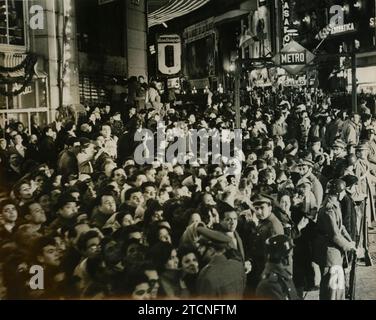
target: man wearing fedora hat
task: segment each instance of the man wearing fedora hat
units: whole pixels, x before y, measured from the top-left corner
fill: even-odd
[[[198,251],[204,263],[206,264],[199,274],[197,281],[197,290],[198,296],[205,298],[230,299],[242,299],[245,288],[246,276],[244,266],[242,262],[232,259],[226,258],[225,253],[229,246],[232,240],[230,237],[220,232],[203,227],[198,227],[197,232],[200,236],[198,243]]]

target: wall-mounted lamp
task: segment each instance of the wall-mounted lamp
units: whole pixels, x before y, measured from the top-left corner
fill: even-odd
[[[345,4],[342,8],[344,13],[348,14],[350,10],[350,8],[348,4]]]

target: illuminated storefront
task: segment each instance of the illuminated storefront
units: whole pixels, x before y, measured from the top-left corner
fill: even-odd
[[[28,28],[26,28],[28,19],[28,1],[0,0],[0,115],[2,122],[6,121],[9,123],[20,121],[24,123],[27,128],[31,127],[32,119],[42,126],[49,122],[49,115],[48,81],[46,73],[39,69],[41,60],[26,53],[30,47],[30,43],[29,38],[30,34]]]

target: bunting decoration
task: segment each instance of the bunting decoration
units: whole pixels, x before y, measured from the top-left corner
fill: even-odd
[[[211,0],[171,0],[164,6],[153,12],[148,15],[148,20],[149,28],[158,25],[162,24],[166,22],[185,15],[189,13],[198,9],[208,3]]]

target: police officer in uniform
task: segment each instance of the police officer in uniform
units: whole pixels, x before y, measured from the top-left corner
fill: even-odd
[[[246,278],[245,270],[243,262],[233,259],[228,259],[225,255],[226,250],[228,250],[232,241],[232,238],[219,231],[211,230],[205,227],[198,227],[197,232],[200,236],[198,243],[198,251],[204,264],[206,264],[200,272],[197,281],[197,291],[199,296],[203,298],[230,299],[242,299],[244,294]]]
[[[274,214],[272,205],[273,199],[268,196],[262,194],[258,194],[250,200],[252,200],[258,222],[252,241],[249,254],[251,258],[252,266],[252,271],[248,279],[248,283],[251,294],[255,290],[261,278],[261,275],[264,269],[266,260],[265,243],[268,238],[277,235],[284,235],[284,229],[282,224]]]
[[[267,260],[261,280],[256,291],[256,295],[261,298],[276,300],[298,300],[302,299],[298,296],[292,277],[292,265],[293,267],[292,258],[293,244],[291,239],[285,235],[278,235],[268,239],[266,242],[266,248]]]

